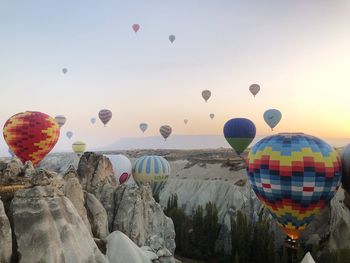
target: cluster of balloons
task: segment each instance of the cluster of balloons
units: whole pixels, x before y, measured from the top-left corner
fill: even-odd
[[[140,25],[138,24],[133,24],[132,27],[133,30],[136,34],[140,29]],[[169,37],[168,37],[170,42],[172,43],[174,42],[176,38],[175,35],[169,35]]]

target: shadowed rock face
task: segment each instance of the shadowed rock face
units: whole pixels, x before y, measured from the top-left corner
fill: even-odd
[[[0,198],[0,262],[10,262],[12,254],[12,233],[9,221],[6,214],[5,213],[4,207],[2,202]]]
[[[102,205],[94,195],[89,193],[85,192],[85,196],[87,213],[91,225],[93,236],[100,239],[105,239],[108,235],[109,234],[108,227],[108,217],[106,211]]]

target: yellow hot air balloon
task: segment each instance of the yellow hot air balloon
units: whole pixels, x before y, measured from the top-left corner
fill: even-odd
[[[76,154],[80,155],[85,152],[86,148],[86,143],[82,141],[77,141],[72,144],[72,149]]]

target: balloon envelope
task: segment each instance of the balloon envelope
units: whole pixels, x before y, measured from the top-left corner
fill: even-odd
[[[62,115],[59,115],[55,117],[55,119],[57,123],[60,128],[66,123],[66,117]]]
[[[72,144],[72,149],[75,153],[79,155],[80,154],[84,153],[86,149],[86,144],[84,142],[80,141],[77,141]]]
[[[96,118],[91,118],[90,120],[92,124],[95,124],[96,120]]]
[[[282,117],[282,115],[280,111],[276,109],[270,109],[266,111],[265,110],[263,117],[265,121],[272,130],[280,121]]]
[[[101,111],[100,109],[99,116],[99,117],[102,123],[106,126],[107,123],[111,120],[112,116],[112,112],[110,110],[106,109],[102,109]]]
[[[63,68],[62,71],[65,75],[68,71],[67,68]]]
[[[60,135],[60,130],[56,120],[44,113],[31,111],[27,111],[25,112],[16,114],[7,120],[3,128],[3,135],[6,142],[14,154],[24,163],[27,161],[31,161],[36,167],[40,162],[54,147]]]
[[[203,90],[205,91],[202,91],[202,96],[206,103],[208,100],[211,96],[211,91],[207,90]]]
[[[69,131],[66,133],[66,135],[70,140],[72,138],[73,134],[73,132]]]
[[[287,235],[293,239],[298,239],[301,233],[305,228],[328,203],[335,193],[339,186],[342,173],[341,168],[340,159],[336,151],[329,145],[316,137],[300,133],[282,133],[277,135],[266,137],[253,146],[248,156],[247,163],[247,174],[249,178],[253,189],[257,196],[268,209]]]
[[[139,126],[140,130],[144,133],[147,129],[148,128],[148,124],[146,123],[141,123]]]
[[[129,159],[125,156],[121,154],[117,154],[119,155],[106,155],[104,156],[108,157],[112,164],[116,180],[121,184],[122,184],[128,181],[131,176],[132,172],[132,165]]]
[[[138,24],[134,24],[133,23],[132,28],[136,34],[139,30],[140,28],[140,25]]]
[[[169,39],[172,44],[174,42],[176,37],[174,36],[176,35],[171,35],[170,34]]]
[[[343,150],[341,155],[342,169],[342,182],[344,189],[348,192],[350,192],[350,144],[348,144]]]
[[[254,95],[254,98],[260,90],[260,86],[257,84],[252,84],[249,88],[250,92]]]
[[[150,184],[152,189],[153,195],[158,195],[163,188],[167,180],[170,175],[170,166],[167,160],[160,156],[144,156],[137,159],[133,167],[133,177],[136,183],[140,185]]]
[[[172,128],[168,125],[164,125],[160,127],[160,133],[165,140],[169,137],[172,131]]]
[[[214,115],[213,113],[208,116],[212,119],[215,117],[215,113]]]
[[[231,146],[236,152],[237,154],[241,154],[248,146],[252,141],[254,138],[256,134],[256,128],[253,122],[248,119],[244,118],[235,118],[226,122],[224,126],[223,132],[226,139]]]

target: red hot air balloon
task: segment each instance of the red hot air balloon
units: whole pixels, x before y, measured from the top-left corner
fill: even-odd
[[[36,167],[40,162],[54,147],[60,135],[60,129],[55,119],[46,114],[40,112],[26,111],[28,112],[18,113],[7,120],[3,128],[3,136],[9,147],[18,158],[24,163],[27,161],[31,161]]]
[[[134,24],[133,23],[132,28],[136,34],[139,30],[140,28],[140,25],[138,24]]]
[[[110,110],[106,109],[101,109],[99,113],[99,117],[101,121],[104,125],[105,127],[107,123],[111,120],[112,116],[112,112]]]

